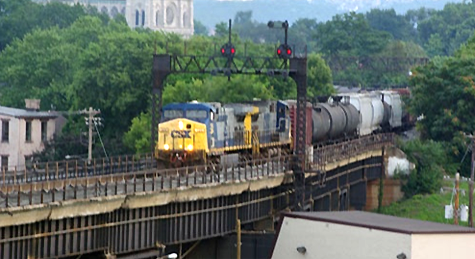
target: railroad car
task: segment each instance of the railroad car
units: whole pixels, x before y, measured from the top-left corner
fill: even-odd
[[[249,161],[256,158],[265,158],[283,154],[290,152],[291,136],[290,129],[291,125],[288,104],[282,101],[256,101],[245,103],[222,104],[218,103],[202,103],[194,101],[189,103],[171,103],[162,108],[162,117],[158,129],[158,140],[155,153],[157,159],[164,162],[166,166],[207,165],[212,170],[217,170],[225,163],[235,163],[241,161]]]
[[[313,104],[307,103],[306,115],[307,119],[306,132],[306,140],[307,146],[315,147],[325,145],[352,138],[368,135],[379,132],[398,131],[405,128],[408,124],[413,125],[411,118],[405,119],[405,113],[400,95],[397,91],[387,90],[383,91],[378,91],[354,93],[345,93],[329,97],[328,96],[315,98]],[[297,105],[295,100],[286,100],[290,107],[292,122],[292,137],[295,138],[296,118],[296,109]]]
[[[358,136],[363,136],[371,134],[380,130],[382,125],[386,123],[389,118],[385,118],[384,113],[384,104],[379,94],[373,92],[371,93],[355,93],[341,94],[338,96],[343,96],[348,99],[350,104],[353,105],[359,114],[359,123],[357,128],[357,132]]]
[[[292,144],[296,131],[297,104],[295,100],[277,101],[257,101],[229,104],[192,102],[188,103],[174,103],[164,106],[162,111],[163,116],[158,127],[159,137],[155,152],[156,158],[164,162],[166,166],[205,165],[213,171],[218,170],[225,163],[229,164],[292,153],[296,146]],[[305,111],[306,121],[306,148],[313,151],[314,147],[380,132],[397,131],[404,129],[410,119],[405,119],[405,113],[400,94],[396,91],[385,90],[368,92],[339,94],[335,96],[318,98],[314,103],[307,102]]]

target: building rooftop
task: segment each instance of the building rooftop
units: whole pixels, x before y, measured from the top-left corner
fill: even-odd
[[[58,117],[58,114],[54,112],[37,111],[31,110],[12,108],[8,107],[0,106],[0,115],[5,115],[17,118],[54,118]]]
[[[466,227],[454,225],[438,223],[426,221],[410,219],[374,213],[359,211],[343,211],[339,212],[297,212],[283,213],[284,217],[298,218],[310,220],[362,227],[386,231],[410,234],[430,234],[453,233],[475,233],[475,228]]]

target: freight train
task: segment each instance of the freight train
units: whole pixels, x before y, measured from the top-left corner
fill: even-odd
[[[225,163],[229,164],[257,159],[284,155],[293,153],[295,146],[294,142],[297,111],[297,104],[295,100],[259,101],[229,104],[192,102],[188,103],[174,103],[166,105],[162,108],[162,117],[158,127],[158,140],[155,151],[155,157],[164,163],[166,167],[179,167],[189,165],[207,165],[211,171],[218,170]],[[368,92],[341,94],[324,98],[320,98],[312,103],[308,102],[306,109],[306,144],[308,148],[380,132],[399,131],[413,125],[413,121],[404,110],[401,94],[396,91],[387,90]]]

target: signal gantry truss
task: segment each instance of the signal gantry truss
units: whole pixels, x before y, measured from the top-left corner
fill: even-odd
[[[160,120],[162,105],[163,83],[167,76],[171,74],[182,73],[194,73],[218,75],[223,75],[229,77],[234,74],[263,75],[273,76],[280,75],[284,78],[289,77],[293,79],[297,85],[297,123],[295,140],[296,146],[294,161],[292,168],[294,176],[294,185],[296,196],[294,207],[296,211],[303,210],[304,205],[305,183],[304,167],[305,157],[305,131],[306,119],[305,112],[307,100],[307,59],[305,55],[301,57],[292,57],[288,60],[279,58],[271,57],[258,58],[233,56],[232,58],[214,56],[204,57],[166,54],[154,55],[152,71],[153,75],[152,106],[152,133],[151,150],[155,150],[155,141],[158,140],[157,130],[157,126]]]

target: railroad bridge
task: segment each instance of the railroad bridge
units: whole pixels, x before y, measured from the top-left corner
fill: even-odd
[[[241,228],[262,230],[272,227],[280,212],[293,209],[295,194],[289,156],[256,161],[252,164],[225,166],[220,174],[206,174],[204,168],[194,167],[159,171],[153,157],[117,157],[106,160],[94,160],[89,166],[86,162],[69,161],[41,164],[29,169],[2,172],[0,183],[0,258],[64,258],[89,254],[101,255],[111,258],[150,258],[162,255],[178,247],[188,249],[181,257],[185,256],[202,240],[239,232]],[[313,155],[306,163],[305,210],[317,211],[363,209],[366,203],[366,184],[384,176],[385,160],[385,149],[393,144],[394,134],[377,134],[314,149]]]

